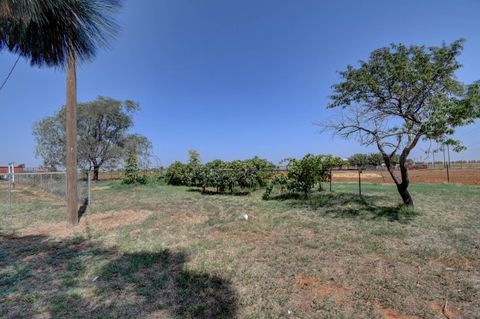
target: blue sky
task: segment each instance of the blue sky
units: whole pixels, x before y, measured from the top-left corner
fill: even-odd
[[[461,60],[464,66],[457,74],[460,80],[469,83],[480,78],[480,0],[338,1],[296,0],[129,0],[117,18],[122,30],[110,49],[101,51],[93,62],[81,65],[78,74],[78,101],[89,101],[99,95],[138,101],[143,109],[136,115],[134,131],[146,135],[153,142],[155,154],[165,166],[175,160],[186,160],[188,148],[200,151],[203,160],[247,158],[258,155],[276,162],[285,157],[298,157],[308,153],[329,153],[345,157],[353,153],[369,151],[356,142],[333,138],[330,133],[320,134],[314,123],[327,120],[333,114],[325,109],[332,85],[338,81],[337,72],[361,59],[366,59],[372,50],[393,43],[436,45],[462,38],[467,40]],[[40,164],[41,160],[34,157],[34,141],[31,131],[33,122],[52,114],[65,102],[65,73],[61,70],[31,68],[26,60],[21,59],[8,84],[0,93],[0,164],[13,161],[31,166]],[[480,122],[459,130],[457,134],[471,148],[464,153],[452,155],[454,159],[480,159]],[[0,78],[2,82],[16,58],[6,52],[0,52]],[[425,145],[419,145],[411,157],[424,158]]]

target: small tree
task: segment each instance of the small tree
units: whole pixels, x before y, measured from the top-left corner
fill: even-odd
[[[318,188],[321,192],[322,188],[321,183],[328,180],[330,177],[330,170],[343,164],[343,160],[338,157],[334,157],[330,155],[319,155],[307,154],[300,160],[291,158],[290,159],[283,160],[288,162],[288,171],[287,176],[283,175],[277,175],[271,178],[270,182],[267,186],[263,199],[269,199],[274,186],[277,185],[281,187],[282,191],[286,190],[290,192],[302,192],[307,199],[315,186],[318,185]]]
[[[169,166],[165,175],[166,182],[171,185],[180,186],[185,186],[190,184],[191,179],[189,165],[176,161]]]
[[[289,168],[288,172],[289,188],[293,191],[299,191],[303,192],[304,196],[308,197],[319,178],[321,169],[319,165],[318,158],[312,154],[308,154],[300,160],[294,159],[289,159]]]
[[[189,150],[188,152],[189,160],[188,164],[193,166],[200,165],[201,163],[200,159],[200,155],[197,151],[193,150]]]
[[[461,66],[457,59],[463,48],[463,40],[439,47],[407,46],[401,44],[379,49],[372,52],[368,61],[360,61],[360,67],[348,66],[346,71],[340,72],[342,81],[334,86],[329,108],[340,108],[344,110],[340,119],[326,126],[344,138],[356,137],[362,145],[376,145],[405,205],[413,207],[413,199],[408,191],[409,179],[406,163],[410,153],[421,139],[439,140],[453,134],[456,127],[473,123],[480,115],[480,82],[465,86],[455,79],[455,73]],[[400,168],[400,177],[395,174],[393,160],[397,155]]]
[[[131,152],[128,157],[125,168],[124,173],[123,181],[121,181],[125,184],[132,184],[137,183],[140,179],[140,171],[138,166],[137,157],[136,153],[132,152]]]

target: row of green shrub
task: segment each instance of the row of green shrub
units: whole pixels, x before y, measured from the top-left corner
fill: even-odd
[[[277,171],[275,165],[267,160],[256,157],[246,160],[238,160],[227,162],[217,160],[201,165],[199,154],[194,151],[189,151],[190,159],[188,163],[175,162],[168,167],[165,174],[160,174],[156,177],[140,175],[136,156],[133,152],[128,158],[124,172],[123,184],[148,184],[152,179],[163,180],[169,185],[199,187],[205,192],[209,189],[214,189],[217,193],[234,192],[235,188],[248,189],[255,189],[261,187],[266,187],[263,199],[269,199],[275,187],[279,188],[282,193],[302,193],[307,198],[316,186],[320,191],[322,183],[329,180],[331,169],[345,164],[341,158],[328,155],[319,155],[307,154],[301,159],[290,158],[283,161],[288,169],[281,172]]]
[[[233,192],[235,188],[249,189],[253,189],[266,186],[269,180],[274,174],[275,165],[268,161],[257,157],[246,160],[238,160],[227,162],[216,160],[202,165],[199,160],[191,159],[187,165],[177,161],[169,166],[165,175],[165,181],[171,185],[178,185],[198,187],[204,192],[209,188],[213,188],[219,193],[223,193],[227,191]]]
[[[275,176],[269,183],[263,196],[264,199],[270,199],[274,187],[280,187],[281,192],[295,193],[300,192],[306,197],[310,195],[313,189],[317,186],[320,191],[322,190],[322,182],[326,182],[330,179],[331,169],[341,166],[344,162],[340,157],[334,157],[330,155],[319,155],[307,154],[301,159],[287,159],[288,165],[287,164],[288,170],[286,175],[284,174]]]

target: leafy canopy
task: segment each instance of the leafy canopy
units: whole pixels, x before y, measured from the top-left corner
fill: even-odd
[[[142,159],[142,164],[146,164],[151,150],[151,142],[145,137],[138,134],[128,134],[127,132],[133,125],[133,115],[139,108],[138,104],[132,101],[121,101],[104,97],[98,97],[94,102],[80,103],[78,107],[77,129],[78,139],[78,161],[80,166],[87,170],[93,170],[96,174],[101,167],[114,167],[127,158],[129,153],[134,153]],[[65,107],[62,107],[55,115],[45,118],[34,124],[33,133],[37,142],[36,154],[43,159],[45,165],[49,167],[65,166]]]
[[[266,160],[256,157],[246,160],[235,160],[230,162],[226,162],[219,160],[215,160],[202,165],[200,162],[200,156],[198,152],[189,150],[189,163],[185,164],[177,161],[171,164],[168,168],[165,177],[167,183],[173,185],[181,185],[199,187],[204,191],[208,188],[213,188],[220,193],[224,193],[227,189],[232,193],[237,186],[243,189],[250,189],[265,186],[275,167],[273,164]]]
[[[457,150],[461,148],[460,142],[450,138],[457,127],[473,123],[480,115],[480,81],[465,85],[456,79],[455,73],[461,66],[457,59],[463,48],[463,40],[458,40],[449,45],[444,44],[440,47],[410,46],[396,44],[373,51],[367,61],[360,61],[358,67],[348,66],[346,71],[340,72],[341,82],[333,86],[330,108],[341,108],[343,111],[338,119],[327,126],[344,138],[356,137],[361,144],[377,146],[405,204],[413,206],[413,202],[407,190],[409,184],[407,162],[408,155],[421,139],[440,141],[446,141]],[[401,178],[394,174],[393,161],[398,156]]]
[[[480,82],[476,82],[470,85],[464,85],[456,79],[455,73],[461,66],[457,59],[463,48],[463,40],[458,40],[449,45],[435,47],[395,45],[373,51],[368,61],[361,61],[358,68],[349,65],[346,71],[340,72],[342,82],[333,86],[334,93],[331,97],[330,108],[341,108],[346,110],[341,118],[331,126],[341,135],[348,138],[354,134],[362,144],[377,144],[380,150],[390,154],[406,149],[405,156],[414,147],[420,138],[439,140],[454,133],[455,127],[470,124],[480,116],[479,98]]]
[[[343,161],[340,157],[336,157],[329,155],[318,154],[320,155],[307,154],[301,159],[290,158],[283,160],[287,162],[288,171],[287,175],[277,175],[267,187],[262,199],[269,199],[275,185],[281,186],[282,191],[286,191],[291,193],[302,192],[305,197],[309,196],[316,185],[318,185],[318,189],[322,191],[322,187],[321,183],[329,180],[330,176],[330,169],[343,165]]]

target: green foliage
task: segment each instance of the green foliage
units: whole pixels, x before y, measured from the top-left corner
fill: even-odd
[[[189,157],[189,161],[188,164],[191,165],[199,165],[201,163],[200,159],[200,155],[197,151],[193,150],[189,150],[188,153]]]
[[[122,182],[124,184],[147,184],[148,180],[149,179],[145,176],[140,176],[140,171],[138,165],[137,157],[136,153],[132,152],[131,152],[128,157],[124,171],[124,176]]]
[[[358,153],[351,155],[348,159],[348,161],[349,165],[354,166],[364,166],[368,164],[368,154]]]
[[[306,198],[309,196],[316,184],[321,191],[321,183],[327,181],[330,177],[330,170],[343,164],[342,158],[334,157],[330,155],[319,155],[307,154],[301,160],[293,159],[287,159],[288,163],[288,171],[287,176],[281,175],[276,176],[267,187],[266,191],[263,196],[264,200],[270,198],[274,185],[277,185],[281,187],[282,191],[295,192],[302,192]]]
[[[329,108],[340,108],[344,111],[335,123],[327,126],[344,138],[357,138],[362,145],[375,145],[382,154],[386,166],[405,204],[413,206],[413,201],[407,190],[409,184],[408,171],[406,165],[408,156],[421,139],[442,141],[453,135],[457,127],[470,124],[480,117],[480,81],[466,86],[457,80],[455,74],[461,67],[458,58],[463,49],[463,39],[441,47],[409,46],[396,44],[373,51],[367,61],[360,61],[358,68],[350,65],[340,75],[343,81],[334,85]],[[401,179],[392,172],[397,159],[400,166]],[[450,142],[455,148],[459,149],[458,142]]]
[[[349,157],[348,160],[349,165],[354,166],[361,166],[359,167],[368,166],[379,166],[383,164],[384,162],[383,155],[380,153],[372,153],[368,154],[362,153],[356,153]],[[391,161],[394,165],[395,164],[399,162],[399,158],[398,155],[396,156],[392,157]]]
[[[194,151],[189,151],[189,163],[185,164],[178,162],[173,163],[168,169],[166,175],[167,184],[200,187],[204,193],[208,188],[212,188],[219,193],[223,193],[228,190],[232,194],[237,187],[244,189],[253,189],[267,185],[267,181],[271,176],[275,166],[271,163],[263,159],[256,157],[246,160],[237,160],[229,162],[224,162],[220,160],[216,160],[202,165],[200,162],[200,155]]]
[[[169,166],[165,175],[165,179],[168,184],[173,185],[179,186],[184,185],[189,185],[190,183],[190,168],[188,164],[184,164],[178,161],[176,161]]]
[[[292,159],[289,160],[288,171],[288,177],[290,181],[289,187],[293,191],[300,191],[304,193],[305,197],[308,197],[318,178],[319,172],[319,166],[317,160],[315,156],[311,154],[308,154],[300,160]]]
[[[358,134],[362,144],[377,144],[377,141],[389,143],[379,143],[385,148],[390,145],[394,151],[398,150],[396,140],[405,139],[411,142],[406,145],[411,147],[417,136],[437,140],[454,133],[456,127],[472,123],[480,114],[480,81],[466,86],[456,80],[455,73],[461,66],[457,59],[463,48],[463,39],[441,47],[407,46],[400,44],[376,50],[372,52],[368,61],[361,61],[358,68],[349,65],[346,71],[339,72],[344,81],[333,86],[334,91],[329,108],[339,107],[353,111],[356,116],[350,116],[335,127],[342,136],[347,137],[353,134]]]
[[[272,192],[274,187],[274,183],[272,182],[270,182],[266,187],[264,194],[262,195],[262,199],[265,200],[266,200],[270,199],[271,195]]]
[[[381,153],[372,153],[368,155],[368,165],[375,166],[380,166],[384,161],[383,157]]]
[[[151,142],[144,136],[137,134],[128,134],[129,129],[133,126],[133,116],[139,109],[138,103],[128,100],[122,101],[106,97],[99,96],[93,101],[79,104],[77,118],[78,152],[77,156],[78,164],[83,170],[94,170],[94,179],[98,179],[98,173],[101,168],[115,168],[122,164],[132,151],[137,154],[137,159],[143,168],[148,166],[148,161],[151,151]],[[42,158],[45,167],[61,167],[65,165],[65,122],[66,110],[62,106],[58,112],[35,123],[32,131],[36,141],[36,155]]]
[[[92,59],[95,55],[98,47],[104,47],[108,44],[108,40],[116,34],[117,27],[113,19],[113,14],[122,6],[119,0],[16,0],[14,1],[0,1],[0,51],[5,48],[12,52],[28,59],[32,65],[45,66],[65,66],[68,55],[76,57],[80,61],[87,61]]]

